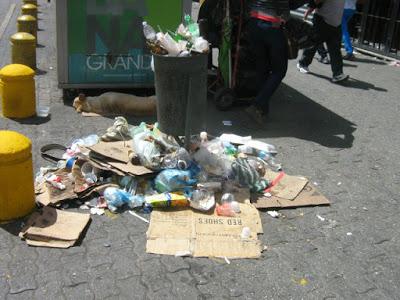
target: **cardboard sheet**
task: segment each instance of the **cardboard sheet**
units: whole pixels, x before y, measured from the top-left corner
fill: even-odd
[[[122,162],[127,163],[130,161],[130,157],[134,152],[131,146],[129,145],[133,142],[131,141],[119,141],[115,142],[100,142],[92,146],[88,147],[89,149],[106,157]]]
[[[294,176],[283,174],[279,177],[279,173],[274,172],[270,170],[267,170],[265,176],[269,181],[273,181],[279,178],[276,183],[270,190],[271,194],[277,197],[289,200],[294,200],[298,195],[304,188],[308,182],[306,178],[298,176]]]
[[[258,258],[261,254],[261,245],[257,235],[263,232],[260,216],[257,210],[251,203],[240,204],[242,212],[235,217],[221,217],[214,214],[206,214],[187,209],[175,211],[153,211],[149,228],[147,234],[147,244],[146,251],[150,253],[170,255],[187,255],[195,257],[216,257],[239,258]],[[251,231],[250,237],[246,239],[241,239],[241,234],[244,227],[249,227]]]
[[[261,209],[291,208],[309,206],[330,205],[329,200],[317,190],[315,186],[310,183],[309,182],[294,200],[289,200],[275,196],[269,197],[260,197],[252,201],[255,207]]]
[[[20,234],[20,237],[26,240],[28,244],[35,246],[62,248],[67,248],[73,246],[78,239],[90,220],[90,215],[86,214],[62,211],[51,207],[44,207],[41,211],[36,212],[31,215],[26,225],[22,230]]]

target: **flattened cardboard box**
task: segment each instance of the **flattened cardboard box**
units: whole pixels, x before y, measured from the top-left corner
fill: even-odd
[[[252,201],[253,205],[257,208],[261,209],[276,208],[288,208],[325,205],[330,205],[329,200],[323,195],[309,182],[304,188],[298,195],[294,200],[289,200],[275,196],[269,197],[261,197]]]
[[[20,237],[26,240],[28,245],[36,246],[60,248],[67,248],[73,246],[78,239],[90,220],[90,214],[86,214],[62,211],[51,207],[45,207],[40,211],[36,212],[31,215],[22,231],[21,229]]]
[[[149,228],[147,232],[147,244],[146,251],[149,253],[171,255],[189,255],[195,257],[216,257],[239,258],[258,258],[261,254],[261,243],[258,239],[258,234],[263,233],[261,221],[258,211],[253,205],[248,203],[244,204],[240,204],[242,212],[235,217],[221,217],[214,214],[206,214],[187,209],[175,211],[153,211]],[[241,234],[244,227],[249,227],[251,231],[250,237],[246,239],[241,239]]]

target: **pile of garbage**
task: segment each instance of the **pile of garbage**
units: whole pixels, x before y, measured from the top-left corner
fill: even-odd
[[[153,54],[166,55],[174,57],[186,57],[198,53],[207,53],[209,50],[209,42],[200,36],[199,24],[193,21],[190,15],[185,15],[184,19],[184,23],[179,25],[175,32],[169,31],[165,33],[161,31],[156,32],[152,26],[146,22],[143,22],[143,31],[147,45]]]
[[[160,131],[157,123],[153,125],[142,123],[137,126],[130,126],[123,117],[119,117],[103,136],[91,135],[74,141],[66,149],[56,166],[41,168],[35,179],[38,201],[44,205],[52,204],[57,205],[67,200],[76,199],[82,202],[81,209],[91,209],[94,214],[100,214],[107,208],[112,212],[116,213],[124,209],[138,209],[144,212],[151,212],[153,208],[172,207],[187,207],[206,212],[216,207],[217,214],[223,216],[233,216],[239,212],[237,203],[232,192],[237,187],[246,188],[255,193],[263,193],[270,183],[263,177],[267,168],[280,169],[274,158],[277,152],[274,146],[254,140],[249,137],[242,137],[231,134],[225,134],[211,139],[205,131],[191,138],[189,149],[183,147],[181,141]],[[221,193],[221,198],[216,201],[215,193]]]
[[[127,211],[132,215],[150,224],[148,231],[147,252],[160,254],[254,258],[260,257],[262,248],[256,236],[263,232],[260,218],[257,208],[294,207],[316,205],[329,205],[329,201],[314,188],[306,178],[286,175],[275,161],[277,152],[274,146],[254,139],[233,134],[223,134],[217,137],[210,136],[205,132],[190,137],[190,141],[167,135],[160,130],[157,123],[151,124],[142,123],[136,126],[130,125],[124,117],[117,117],[114,124],[101,136],[92,135],[74,140],[67,146],[50,144],[41,148],[42,157],[55,163],[54,165],[41,168],[35,178],[36,201],[42,208],[41,212],[32,215],[21,235],[29,245],[65,248],[73,246],[90,220],[74,212],[67,212],[67,207],[89,211],[91,215],[117,214]],[[151,221],[144,217],[151,212]],[[253,195],[258,200],[249,202]],[[62,151],[58,157],[54,151]],[[50,226],[36,226],[44,223]]]

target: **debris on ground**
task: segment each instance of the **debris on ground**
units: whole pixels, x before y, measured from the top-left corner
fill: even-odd
[[[101,135],[92,135],[73,140],[69,145],[51,145],[42,147],[42,156],[57,165],[41,168],[35,179],[36,201],[42,208],[30,218],[37,219],[45,212],[51,215],[53,220],[45,222],[40,234],[36,234],[38,229],[33,225],[21,233],[29,245],[63,247],[74,245],[92,215],[96,217],[106,216],[112,219],[126,211],[139,220],[148,224],[146,251],[150,253],[184,256],[232,258],[260,258],[263,248],[258,237],[263,231],[258,208],[278,208],[317,205],[329,205],[329,201],[304,177],[287,175],[275,160],[277,153],[275,146],[254,139],[250,136],[243,137],[231,134],[224,134],[219,137],[211,137],[205,132],[192,136],[188,144],[182,138],[169,136],[159,130],[157,123],[132,126],[122,117],[117,117],[114,124]],[[56,157],[50,154],[51,150],[63,150],[63,154]],[[267,211],[270,216],[277,218],[282,215],[276,211]],[[67,224],[73,232],[66,236],[64,228]],[[77,209],[84,213],[70,213],[65,210]],[[142,216],[150,213],[150,219]],[[36,225],[38,220],[29,222]],[[182,147],[184,143],[188,149]]]

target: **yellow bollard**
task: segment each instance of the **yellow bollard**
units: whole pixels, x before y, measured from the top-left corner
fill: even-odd
[[[13,64],[22,64],[30,67],[35,70],[36,68],[36,38],[32,35],[28,33],[24,32],[19,32],[11,36],[12,56],[11,60]]]
[[[22,217],[28,214],[34,209],[35,205],[34,183],[32,157],[31,150],[31,141],[26,137],[19,133],[11,131],[0,131],[0,221],[7,221]]]
[[[36,114],[36,107],[35,84],[34,78],[35,72],[30,68],[24,65],[18,64],[13,64],[6,66],[0,70],[0,94],[2,102],[2,110],[4,117],[13,118],[25,118],[33,116]]]
[[[37,21],[33,16],[29,15],[24,15],[19,17],[18,16],[17,23],[18,32],[24,32],[32,34],[36,39],[37,41]]]
[[[34,4],[32,5],[38,6],[37,0],[23,0],[23,3],[26,4]]]
[[[21,6],[22,15],[30,15],[36,18],[37,20],[37,6],[32,4],[25,4]]]

